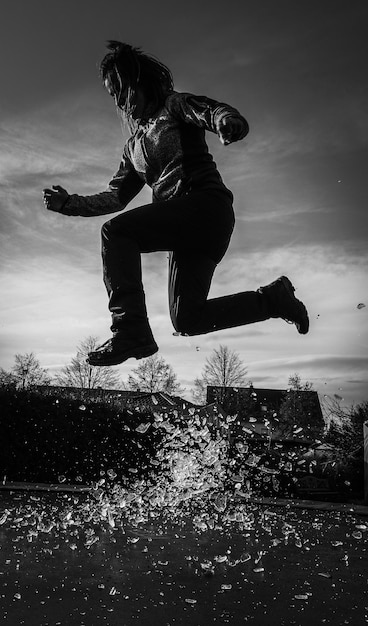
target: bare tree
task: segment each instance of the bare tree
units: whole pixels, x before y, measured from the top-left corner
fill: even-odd
[[[242,361],[237,353],[231,350],[226,346],[220,345],[218,349],[214,349],[212,355],[206,360],[201,377],[195,379],[193,391],[193,396],[196,401],[202,403],[206,402],[206,392],[207,386],[232,387],[243,386],[246,382],[246,377],[247,371]]]
[[[77,353],[69,365],[65,366],[55,378],[56,383],[63,386],[92,389],[101,388],[110,389],[119,387],[119,376],[116,370],[110,367],[94,367],[88,364],[86,360],[88,353],[96,349],[99,343],[98,338],[90,335],[77,346]]]
[[[324,440],[332,446],[335,452],[334,456],[336,462],[346,463],[349,458],[354,458],[354,455],[363,449],[364,444],[363,433],[363,424],[368,420],[368,400],[359,405],[354,405],[349,408],[341,406],[340,400],[335,398],[328,398],[325,404],[325,408],[328,412],[328,421],[329,425]]]
[[[51,378],[48,373],[47,370],[41,367],[40,363],[33,353],[27,353],[23,355],[21,354],[15,354],[15,363],[12,369],[13,374],[19,387],[23,389],[27,388],[33,385],[46,385],[50,383]]]
[[[166,362],[163,358],[156,354],[143,360],[138,367],[132,370],[133,373],[128,377],[127,388],[131,390],[138,390],[148,392],[165,392],[169,394],[179,394],[183,392],[177,379],[177,377],[171,365]]]
[[[15,375],[13,373],[9,372],[2,368],[0,368],[0,387],[15,387],[17,383],[17,379]]]
[[[288,382],[290,390],[297,392],[300,391],[309,391],[313,389],[313,383],[307,381],[304,383],[302,383],[300,375],[297,373],[292,374],[294,375],[289,376]]]
[[[333,475],[335,479],[344,483],[344,491],[347,487],[355,491],[364,492],[364,467],[365,445],[364,426],[368,419],[368,400],[359,405],[354,405],[349,408],[341,405],[342,398],[335,393],[333,398],[328,397],[324,403],[324,408],[327,415],[328,428],[323,441],[329,446],[325,461],[325,470],[328,475]]]
[[[316,405],[315,394],[312,383],[308,381],[302,383],[300,375],[296,373],[289,377],[288,381],[289,385],[286,395],[280,407],[277,428],[284,438],[292,437],[296,428],[302,428],[303,436],[312,438],[320,436],[324,426],[323,416],[316,413]]]

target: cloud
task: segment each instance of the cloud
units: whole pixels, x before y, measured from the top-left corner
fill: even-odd
[[[96,266],[100,267],[100,227],[109,216],[88,219],[67,217],[47,211],[42,201],[42,189],[53,184],[62,184],[71,193],[91,194],[104,190],[118,166],[124,139],[115,112],[101,113],[98,101],[90,99],[90,92],[83,91],[59,98],[57,102],[47,104],[23,117],[14,114],[4,118],[0,131],[3,150],[0,156],[0,166],[2,170],[1,225],[2,258],[5,266],[29,263],[31,259],[37,264],[50,258],[51,265],[57,258],[59,264],[68,266],[77,263],[95,272]],[[150,193],[145,190],[132,203],[132,207],[150,200]]]
[[[353,404],[368,399],[368,357],[351,354],[342,355],[338,354],[309,354],[293,357],[270,359],[250,363],[250,378],[259,385],[279,386],[286,389],[289,376],[295,373],[301,374],[302,382],[308,381],[313,383],[314,387],[323,398],[338,393],[344,400],[346,404]]]
[[[354,371],[368,371],[368,357],[356,355],[323,354],[323,355],[308,354],[295,357],[292,357],[263,360],[256,362],[257,366],[261,366],[267,362],[268,369],[278,369],[285,366],[289,368],[297,369],[306,365],[329,371],[341,372]]]
[[[109,163],[113,161],[114,152],[118,153],[123,143],[118,121],[115,116],[91,103],[91,93],[87,91],[67,96],[32,112],[25,118],[15,115],[6,117],[1,126],[1,136],[3,148],[1,159],[1,164],[4,169],[4,180],[7,181],[8,176],[30,176],[40,174],[55,175],[59,173],[70,175],[93,166],[101,171],[108,171]]]

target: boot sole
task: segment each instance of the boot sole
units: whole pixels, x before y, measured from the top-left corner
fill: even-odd
[[[307,310],[304,304],[294,296],[295,288],[291,282],[287,277],[283,276],[281,278],[282,284],[287,293],[287,295],[295,301],[298,302],[299,306],[303,312],[305,318],[302,322],[298,323],[294,322],[297,329],[300,334],[307,334],[309,330],[309,319],[308,315]]]
[[[158,352],[158,347],[155,343],[150,345],[140,347],[116,354],[108,355],[99,359],[94,359],[90,357],[87,357],[87,363],[93,366],[110,366],[117,365],[125,361],[130,358],[140,359],[149,357]]]

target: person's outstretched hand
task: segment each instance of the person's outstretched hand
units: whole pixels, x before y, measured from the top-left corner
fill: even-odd
[[[69,197],[69,193],[65,189],[59,185],[53,185],[51,189],[47,188],[43,190],[44,203],[48,210],[59,212],[63,207]]]
[[[249,130],[248,124],[240,118],[228,116],[221,120],[217,128],[217,132],[221,142],[223,145],[227,145],[233,142],[238,141],[244,138],[247,134]]]

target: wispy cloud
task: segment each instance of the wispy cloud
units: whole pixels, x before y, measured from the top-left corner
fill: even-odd
[[[110,165],[114,158],[114,154],[118,155],[123,143],[118,121],[105,111],[91,105],[90,93],[83,93],[80,97],[80,105],[76,106],[75,99],[79,94],[73,94],[73,100],[70,96],[51,104],[46,108],[31,112],[26,119],[15,116],[5,119],[0,129],[3,148],[1,158],[1,165],[5,182],[12,182],[23,176],[22,182],[26,183],[29,177],[43,175],[54,176],[58,174],[72,176],[93,167],[95,172],[99,170],[108,174]],[[99,184],[100,175],[94,184]]]
[[[251,369],[254,373],[253,380],[255,386],[268,386],[286,388],[289,376],[295,373],[301,374],[302,382],[311,382],[319,394],[322,400],[337,394],[342,400],[345,405],[357,404],[363,400],[368,400],[368,358],[361,356],[349,355],[343,356],[336,354],[319,355],[307,355],[294,358],[278,359],[256,362],[251,364]],[[267,373],[261,373],[264,368]]]

